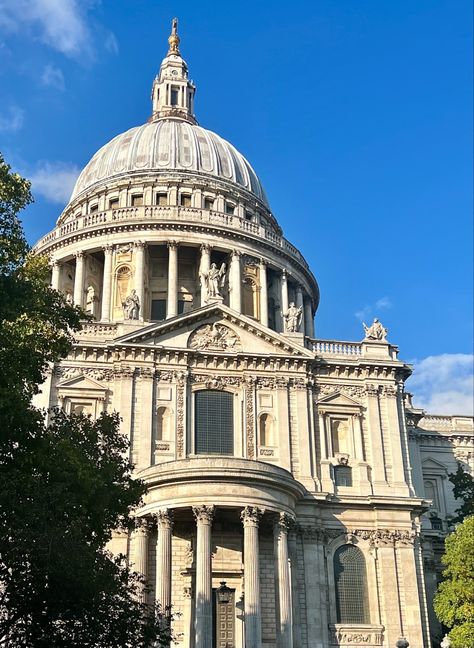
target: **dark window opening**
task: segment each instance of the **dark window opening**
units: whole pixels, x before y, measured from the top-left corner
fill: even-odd
[[[443,526],[441,518],[435,516],[430,518],[431,525],[433,530],[441,531],[443,530]]]
[[[214,200],[213,198],[205,197],[204,202],[204,209],[210,210],[213,209],[214,205]]]
[[[233,395],[227,392],[211,390],[196,391],[195,398],[195,454],[210,454],[233,455]]]
[[[190,207],[191,205],[191,195],[187,194],[181,194],[180,197],[180,205],[186,207]]]
[[[98,211],[98,205],[97,203],[93,205],[91,205],[89,209],[90,213],[93,213]]]
[[[234,205],[230,203],[226,203],[225,206],[225,212],[228,214],[232,214],[232,216],[235,212],[235,207]]]
[[[117,198],[111,198],[109,202],[109,209],[117,209],[119,206],[119,199]]]
[[[352,468],[348,466],[334,466],[334,480],[336,486],[345,486],[352,487]]]
[[[158,299],[156,300],[152,300],[151,307],[151,320],[159,321],[166,319],[166,299]]]
[[[337,623],[366,624],[370,623],[366,569],[364,556],[359,548],[352,545],[344,545],[338,548],[334,556],[334,572],[336,588]]]
[[[174,106],[178,105],[179,101],[179,88],[175,87],[171,87],[171,100],[170,102],[172,106]]]
[[[133,195],[131,201],[132,206],[139,206],[143,205],[143,195],[139,194],[135,194],[137,195]]]
[[[185,304],[185,300],[178,300],[178,314],[182,314],[184,312]]]
[[[156,196],[156,204],[162,206],[168,205],[167,204],[168,202],[167,195],[166,193],[158,193]]]

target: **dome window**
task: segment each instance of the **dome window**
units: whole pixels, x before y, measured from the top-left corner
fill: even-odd
[[[119,201],[118,197],[114,197],[116,198],[111,198],[109,201],[109,209],[117,209],[119,206]]]
[[[132,195],[131,201],[131,205],[135,207],[144,205],[143,204],[143,194],[134,194],[136,195]]]
[[[98,203],[94,203],[96,204],[90,205],[89,209],[89,213],[94,213],[98,211]]]
[[[214,207],[214,198],[210,197],[205,197],[204,200],[204,209],[208,210],[212,210]]]
[[[157,205],[162,206],[166,206],[168,203],[168,198],[167,193],[163,192],[161,192],[156,194],[156,199],[155,201]]]
[[[189,194],[181,194],[180,197],[180,205],[184,207],[191,207],[191,195]]]
[[[177,106],[179,103],[179,87],[173,86],[171,88],[170,96],[170,100],[171,106]]]
[[[225,213],[228,214],[233,215],[235,212],[235,205],[229,202],[226,202],[225,205]]]

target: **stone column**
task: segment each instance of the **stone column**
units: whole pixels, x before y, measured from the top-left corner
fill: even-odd
[[[305,328],[305,320],[303,310],[304,305],[303,300],[303,296],[302,287],[299,285],[297,285],[296,290],[296,305],[297,307],[302,309],[301,323],[300,328],[300,332],[304,334],[303,335],[307,334]]]
[[[193,507],[193,511],[197,524],[196,562],[195,601],[196,599],[195,618],[195,648],[209,648],[212,643],[212,582],[211,559],[211,533],[212,521],[214,513],[214,506],[204,506]]]
[[[104,253],[104,266],[103,273],[102,292],[101,315],[101,321],[110,321],[111,298],[112,276],[112,263],[113,245],[107,245],[103,247]]]
[[[139,299],[139,319],[143,320],[144,318],[145,274],[145,252],[146,244],[141,241],[137,241],[134,245],[135,267],[135,289]]]
[[[175,240],[168,243],[169,256],[168,267],[168,283],[167,306],[167,319],[174,317],[178,314],[178,244]]]
[[[241,312],[241,273],[240,252],[236,250],[232,251],[231,266],[231,282],[230,303],[230,307],[234,310]]]
[[[241,517],[244,528],[244,568],[245,590],[244,602],[245,616],[244,620],[245,626],[245,648],[261,648],[262,644],[260,586],[258,524],[262,511],[255,507],[246,506],[241,513]]]
[[[374,490],[374,494],[383,494],[387,491],[388,485],[386,480],[385,463],[385,458],[383,448],[383,443],[379,404],[379,390],[377,386],[372,384],[366,385],[367,397],[367,410],[369,429],[371,447],[372,473],[373,477],[372,481]]]
[[[293,648],[292,626],[291,603],[291,586],[289,562],[288,541],[288,531],[293,520],[287,513],[280,513],[278,520],[275,526],[275,540],[276,544],[277,568],[278,599],[279,607],[279,634],[279,648]]]
[[[211,249],[209,244],[203,244],[200,246],[201,256],[199,268],[199,274],[205,273],[209,272],[210,266],[210,259]],[[206,286],[204,280],[200,278],[201,284],[201,306],[206,305],[208,296]]]
[[[260,320],[263,325],[268,327],[268,297],[267,274],[267,264],[265,260],[261,258],[260,263]]]
[[[74,286],[74,304],[81,307],[83,306],[84,296],[84,277],[85,255],[83,251],[76,252],[76,264]]]
[[[310,337],[314,337],[314,323],[312,309],[311,298],[307,297],[304,301],[304,314],[305,330],[305,334]]]
[[[156,599],[160,606],[163,615],[169,620],[171,603],[171,567],[172,551],[171,547],[172,543],[172,518],[168,509],[163,509],[154,514],[157,524],[156,564]]]
[[[53,260],[52,263],[52,270],[51,287],[55,290],[59,290],[60,276],[60,271],[61,267],[59,262],[57,260]]]
[[[135,555],[134,570],[143,575],[146,579],[148,576],[148,552],[149,530],[148,520],[138,519],[136,528],[134,532]],[[138,597],[141,602],[146,602],[147,593],[143,585],[138,593]]]
[[[287,275],[286,270],[283,270],[281,276],[280,284],[281,286],[281,312],[286,313],[288,309],[288,292]],[[283,317],[282,322],[282,332],[285,332],[285,320]]]

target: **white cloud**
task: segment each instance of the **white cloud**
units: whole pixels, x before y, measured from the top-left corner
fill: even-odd
[[[372,304],[368,304],[363,307],[359,310],[354,313],[355,317],[362,322],[371,320],[371,319],[379,314],[379,311],[387,310],[392,308],[392,302],[388,296],[385,296],[378,299]]]
[[[31,29],[35,37],[64,54],[71,57],[76,57],[80,54],[90,51],[91,45],[90,32],[85,17],[86,9],[93,3],[74,0],[0,0],[0,28],[10,32],[20,32],[27,26]]]
[[[44,69],[41,77],[41,81],[42,85],[52,87],[58,90],[63,91],[65,86],[64,76],[61,69],[51,64],[47,64]]]
[[[4,111],[0,113],[0,132],[15,132],[21,129],[22,125],[23,127],[25,111],[16,105],[12,105]]]
[[[115,35],[111,32],[110,32],[105,39],[104,44],[105,48],[112,54],[117,55],[119,52],[119,48],[117,39]]]
[[[46,162],[41,162],[34,172],[27,174],[32,183],[32,192],[41,195],[49,201],[55,203],[64,204],[68,202],[80,171],[79,167],[71,163],[59,162]]]
[[[425,409],[432,414],[457,415],[472,415],[474,411],[474,355],[468,354],[441,354],[414,361],[414,373],[407,383],[407,390],[414,393],[414,404],[418,407]]]

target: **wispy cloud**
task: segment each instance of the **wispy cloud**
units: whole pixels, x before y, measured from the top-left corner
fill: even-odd
[[[117,39],[115,35],[114,35],[111,31],[106,37],[104,41],[104,45],[107,50],[108,51],[116,56],[119,52],[119,48]]]
[[[378,315],[382,311],[392,308],[392,302],[388,296],[384,296],[375,301],[373,304],[368,304],[363,307],[359,310],[354,313],[355,317],[362,322],[369,320]]]
[[[0,112],[0,132],[15,132],[21,129],[23,125],[24,121],[25,111],[21,108],[15,105],[13,105]]]
[[[25,174],[32,181],[32,192],[41,195],[50,202],[54,203],[65,204],[69,199],[80,171],[79,167],[71,163],[61,162],[50,162],[46,161],[39,164],[35,171]]]
[[[51,64],[47,64],[44,69],[41,77],[41,81],[42,85],[52,87],[58,90],[62,91],[65,89],[65,85],[64,76],[62,70],[58,67]]]
[[[0,29],[12,33],[23,31],[28,28],[34,37],[69,57],[77,57],[82,54],[91,52],[92,44],[90,29],[87,22],[87,12],[93,5],[93,1],[65,0],[0,0]]]
[[[407,383],[407,389],[414,393],[414,404],[433,414],[459,415],[472,415],[474,411],[474,355],[468,354],[442,354],[413,361],[414,373]]]

